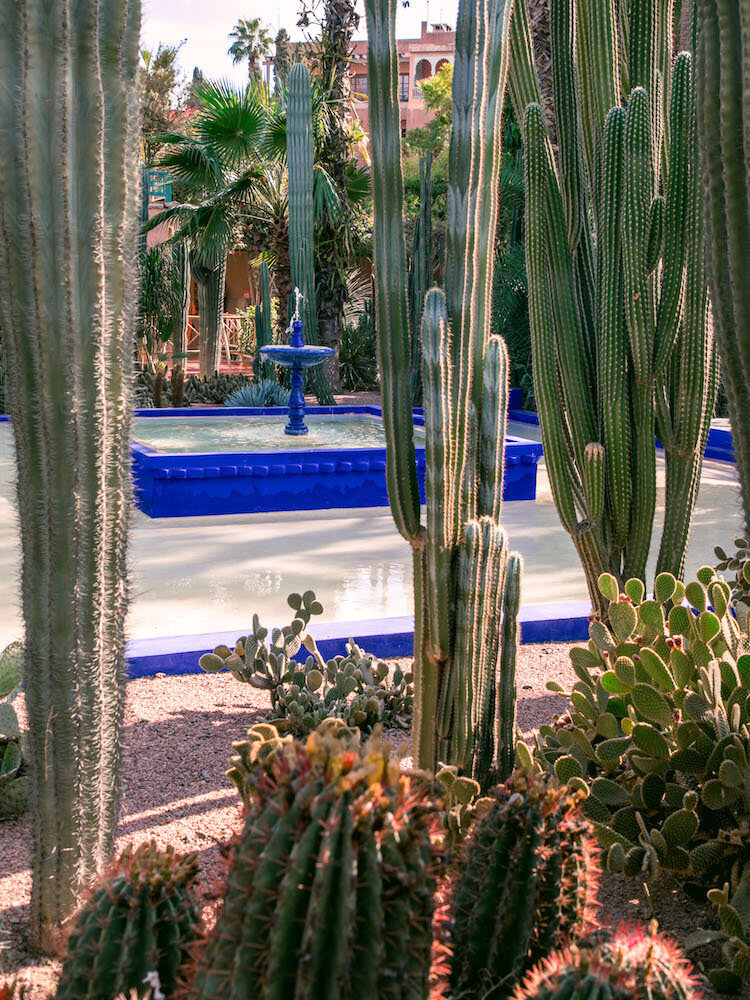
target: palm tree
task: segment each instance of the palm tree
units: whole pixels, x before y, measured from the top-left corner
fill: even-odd
[[[272,43],[272,38],[267,29],[262,26],[260,18],[240,19],[235,26],[229,37],[234,40],[228,50],[235,64],[247,59],[248,65],[248,80],[257,83],[261,82],[261,75],[259,62],[261,58],[270,54]]]
[[[188,131],[167,133],[162,138],[169,148],[159,161],[187,191],[189,201],[174,205],[152,218],[143,229],[144,233],[165,223],[174,223],[178,227],[171,238],[174,243],[184,239],[190,248],[190,268],[197,285],[200,328],[200,374],[208,377],[219,368],[221,348],[221,330],[227,257],[230,250],[238,241],[244,208],[258,179],[258,146],[264,129],[265,115],[256,90],[249,85],[242,93],[227,83],[204,81],[195,88],[199,107]]]

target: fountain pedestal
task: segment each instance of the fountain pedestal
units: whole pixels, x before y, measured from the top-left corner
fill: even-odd
[[[335,353],[333,349],[314,345],[305,345],[303,337],[303,324],[296,316],[292,323],[292,337],[289,345],[274,345],[261,347],[259,352],[263,358],[291,369],[291,393],[288,411],[288,421],[284,430],[287,435],[299,436],[308,434],[308,429],[304,422],[305,404],[303,389],[304,383],[304,369],[321,363],[328,357]]]

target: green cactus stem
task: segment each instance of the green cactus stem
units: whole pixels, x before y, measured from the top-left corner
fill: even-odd
[[[299,288],[304,296],[302,313],[304,339],[307,344],[318,344],[314,257],[314,226],[313,181],[314,139],[312,129],[312,94],[309,70],[303,63],[296,63],[290,70],[287,101],[287,153],[289,221],[289,252],[293,286]],[[333,405],[334,399],[322,366],[315,366],[310,372],[309,376],[319,403],[323,405]]]
[[[527,212],[526,248],[534,377],[547,468],[558,513],[580,556],[595,611],[607,613],[596,583],[602,572],[645,580],[646,564],[653,537],[656,502],[656,434],[664,447],[666,470],[666,509],[656,570],[681,576],[716,389],[715,355],[711,327],[706,321],[707,301],[702,255],[701,187],[697,169],[695,98],[691,55],[672,55],[672,4],[648,0],[625,9],[613,0],[552,0],[550,7],[557,149],[553,152],[540,102],[526,3],[516,3],[511,31],[512,60],[510,90],[524,135]]]
[[[411,393],[413,405],[418,406],[422,405],[422,352],[420,333],[425,296],[432,283],[434,250],[433,246],[432,213],[434,184],[431,175],[433,155],[430,150],[420,158],[420,190],[419,213],[415,221],[411,253],[408,262],[408,282],[409,316],[412,344]]]
[[[131,510],[129,451],[139,189],[137,75],[140,4],[135,0],[62,1],[54,4],[13,3],[0,5],[0,140],[6,159],[0,178],[0,314],[16,450],[18,508],[22,554],[22,607],[25,624],[24,661],[33,842],[31,918],[31,944],[46,951],[54,947],[55,929],[74,907],[78,892],[110,858],[118,813],[125,674],[123,625],[127,603],[126,539]]]
[[[74,919],[56,995],[57,1000],[107,1000],[133,990],[141,990],[148,972],[158,973],[161,990],[169,1000],[175,997],[180,969],[188,960],[198,936],[199,912],[192,885],[198,871],[198,855],[177,856],[171,847],[161,852],[153,841],[134,849],[129,847],[100,883],[95,886]]]
[[[714,323],[721,358],[723,383],[726,391],[747,531],[750,525],[750,394],[747,387],[750,369],[750,290],[747,286],[747,263],[750,244],[750,214],[748,206],[747,150],[749,141],[746,84],[750,62],[750,9],[747,2],[728,3],[723,0],[698,0],[698,47],[696,91],[698,146],[704,192],[706,255]]]
[[[172,336],[173,351],[183,363],[187,355],[190,295],[190,262],[188,249],[185,241],[179,241],[172,244],[171,249],[173,271],[178,284],[179,298]]]
[[[416,260],[428,247],[428,164],[424,164],[419,237],[408,290],[402,220],[403,197],[400,152],[400,122],[396,86],[398,59],[395,38],[396,0],[366,0],[374,216],[374,272],[377,331],[387,449],[387,483],[395,525],[414,550],[415,628],[414,756],[421,766],[435,768],[438,759],[488,783],[499,773],[507,777],[508,755],[499,756],[498,739],[508,737],[507,719],[497,719],[498,709],[514,715],[514,658],[517,640],[516,613],[504,605],[508,544],[500,524],[508,385],[508,354],[503,340],[490,336],[488,306],[492,281],[503,98],[508,70],[510,0],[462,0],[459,6],[453,91],[454,106],[446,232],[445,291],[429,290],[420,309],[425,262]],[[426,525],[421,524],[411,410],[411,362],[413,342],[421,339],[425,420]],[[507,617],[512,643],[501,655],[503,622]],[[412,327],[421,313],[421,338]],[[502,662],[506,677],[497,677]]]
[[[268,264],[263,260],[260,269],[260,280],[261,302],[255,309],[255,322],[256,346],[257,350],[255,362],[255,369],[260,379],[271,379],[275,377],[274,363],[266,360],[262,360],[259,351],[261,347],[270,346],[272,342],[270,279]]]

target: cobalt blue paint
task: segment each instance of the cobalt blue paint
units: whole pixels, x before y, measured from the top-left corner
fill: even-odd
[[[132,448],[136,503],[149,517],[165,517],[388,506],[385,471],[386,448],[358,448],[212,454],[201,453],[165,454],[134,441]],[[507,438],[504,500],[531,500],[535,499],[537,464],[543,453],[541,443],[511,437]],[[145,410],[136,411],[137,415],[152,418],[179,416],[191,419],[220,415],[279,415],[285,408],[206,408]],[[343,406],[339,407],[309,407],[307,413],[382,416],[379,406]],[[421,495],[424,503],[425,456],[423,447],[415,449]],[[415,412],[414,425],[424,425],[424,418]]]

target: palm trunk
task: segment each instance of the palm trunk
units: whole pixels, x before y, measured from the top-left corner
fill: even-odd
[[[188,333],[190,290],[190,266],[188,250],[184,242],[179,242],[172,247],[173,265],[176,271],[179,282],[180,300],[177,314],[175,318],[175,325],[173,337],[173,349],[175,355],[186,355],[188,347]]]
[[[200,257],[193,251],[190,258],[191,270],[197,284],[200,333],[199,349],[200,353],[199,369],[201,377],[209,377],[220,369],[222,341],[221,334],[227,260],[226,252],[212,258]]]

